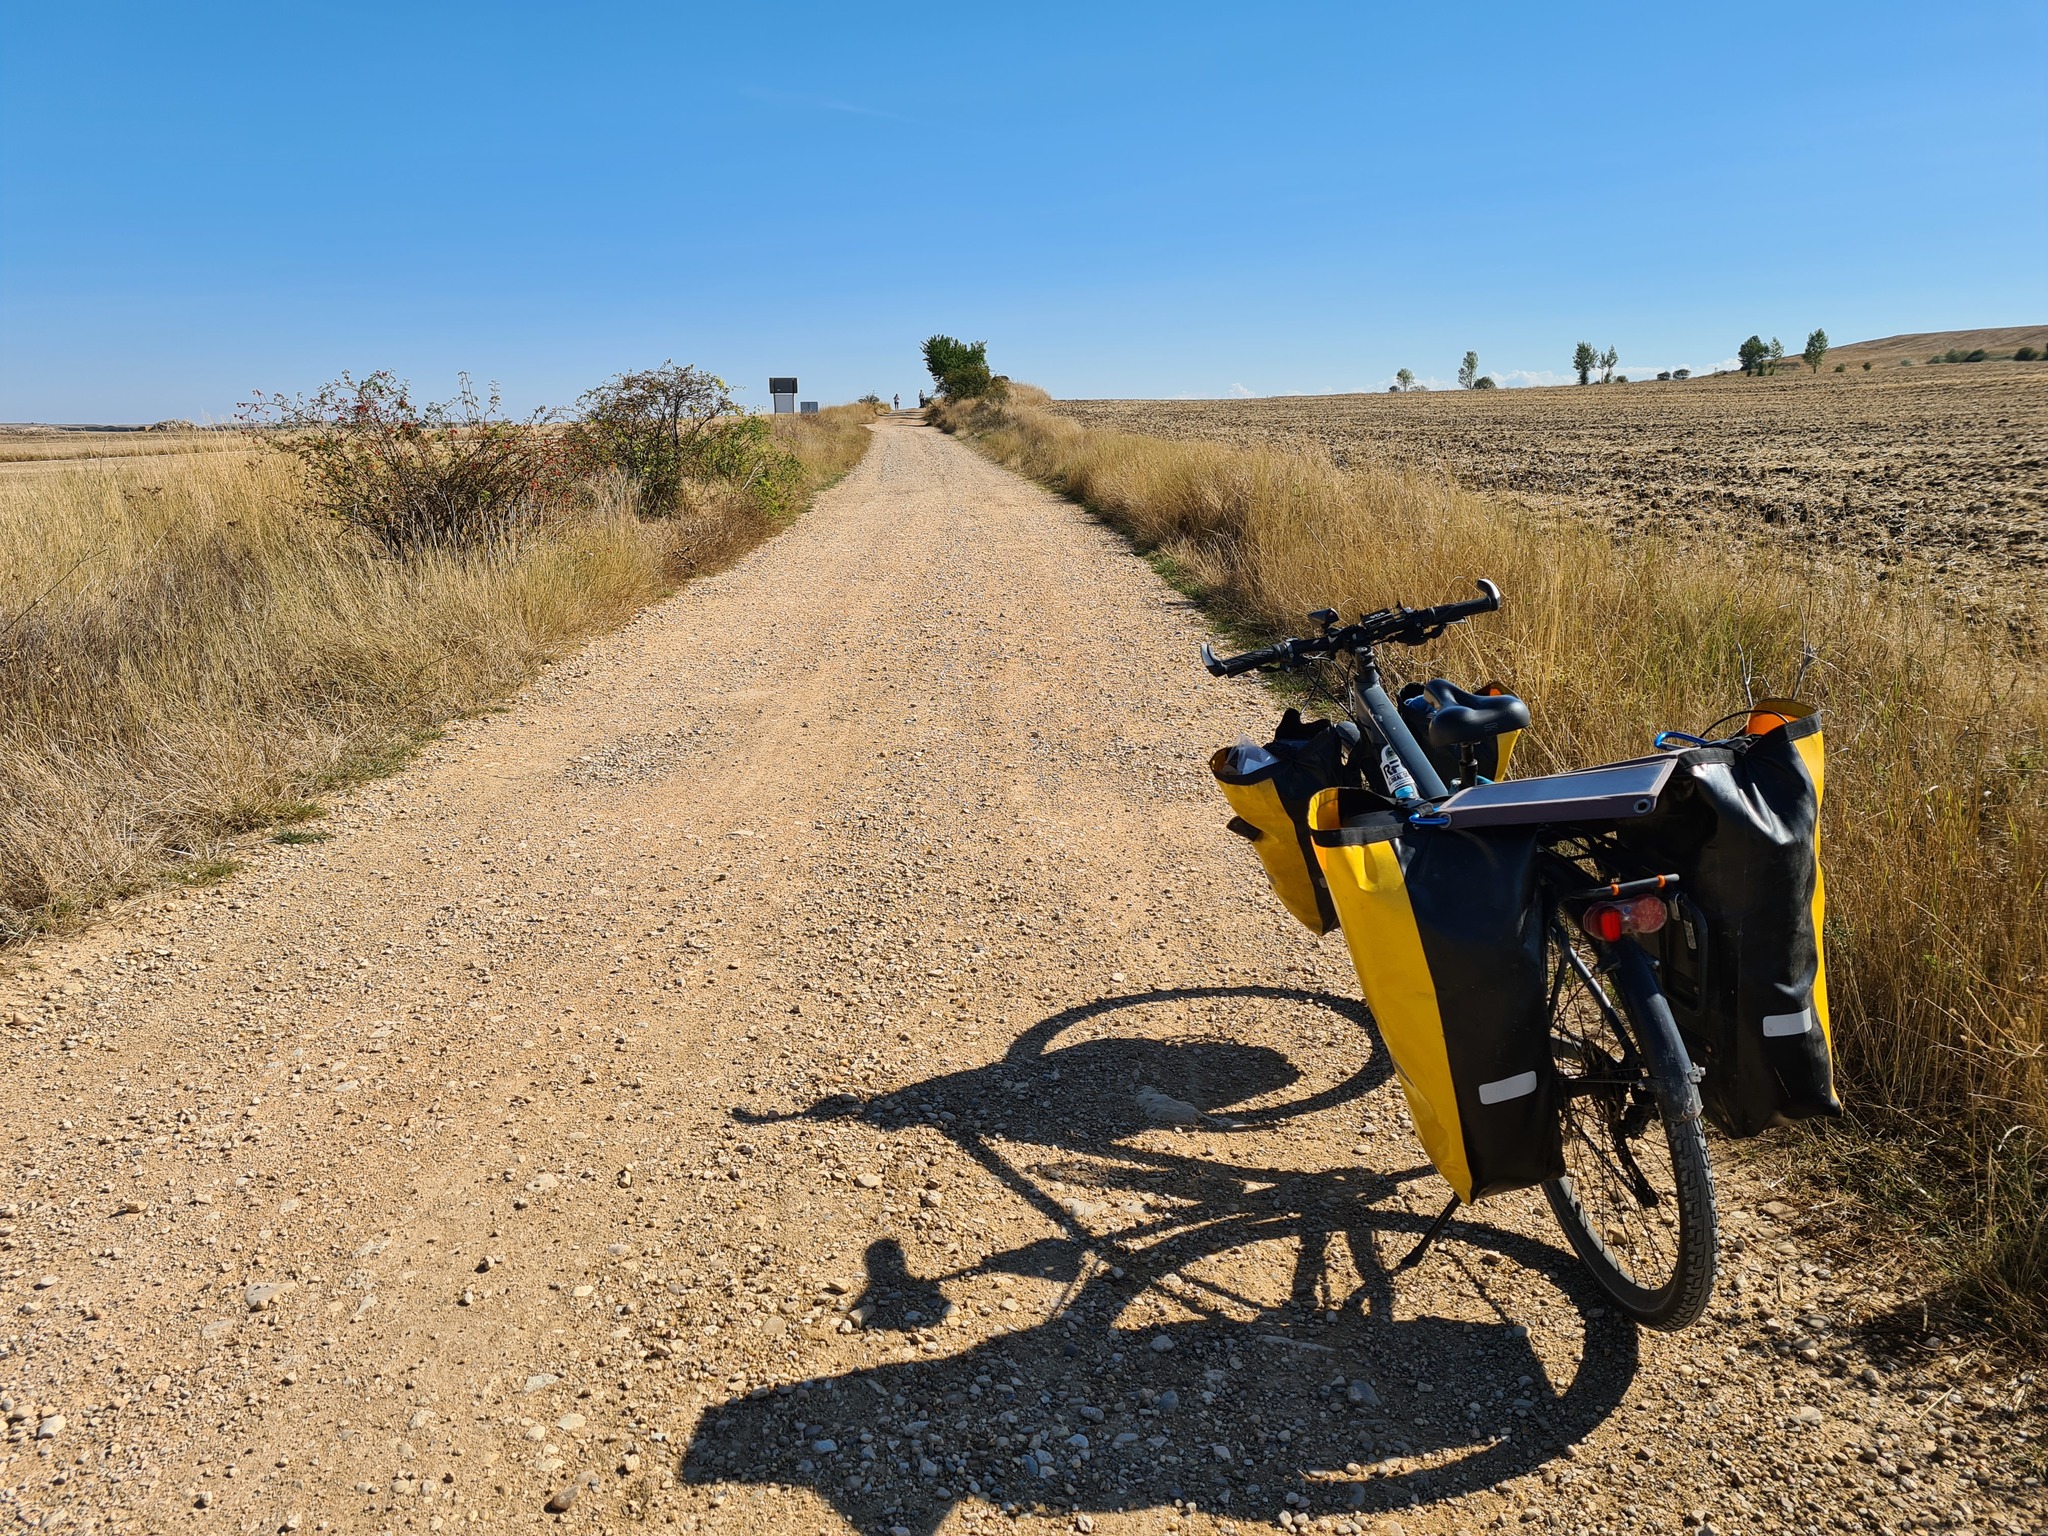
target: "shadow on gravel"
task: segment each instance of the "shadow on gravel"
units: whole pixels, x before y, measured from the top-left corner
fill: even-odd
[[[862,1532],[930,1535],[964,1499],[1042,1511],[1103,1512],[1184,1502],[1223,1516],[1268,1523],[1280,1510],[1339,1519],[1413,1506],[1530,1472],[1615,1412],[1638,1366],[1634,1328],[1600,1307],[1565,1249],[1493,1227],[1468,1210],[1421,1268],[1395,1281],[1387,1270],[1429,1223],[1438,1186],[1427,1185],[1410,1212],[1402,1187],[1432,1177],[1427,1164],[1390,1173],[1357,1166],[1302,1172],[1243,1158],[1171,1153],[1132,1138],[1191,1111],[1203,1137],[1271,1141],[1295,1118],[1364,1097],[1391,1074],[1362,1005],[1315,991],[1241,986],[1163,991],[1098,1000],[1033,1025],[997,1065],[931,1079],[872,1101],[836,1096],[789,1117],[734,1112],[743,1122],[854,1117],[885,1129],[932,1126],[1050,1222],[1058,1233],[939,1274],[915,1276],[897,1239],[881,1238],[867,1251],[866,1328],[895,1331],[903,1343],[894,1362],[762,1391],[705,1409],[683,1460],[687,1480],[811,1486]],[[1326,1011],[1356,1031],[1366,1064],[1337,1086],[1236,1111],[1229,1106],[1283,1095],[1301,1076],[1280,1051],[1218,1039],[1116,1035],[1058,1044],[1073,1027],[1155,1004],[1259,999]],[[1031,1277],[1063,1288],[1045,1320],[948,1354],[946,1284],[997,1275]],[[1570,1381],[1552,1380],[1514,1315],[1523,1309],[1501,1283],[1533,1271],[1577,1311],[1584,1342]],[[1229,1261],[1255,1244],[1292,1247],[1291,1301],[1275,1306],[1240,1291]],[[1164,1293],[1179,1316],[1162,1326],[1120,1318]],[[1428,1301],[1456,1289],[1468,1318],[1428,1315]],[[1011,1154],[1020,1143],[1063,1155],[1022,1165]]]

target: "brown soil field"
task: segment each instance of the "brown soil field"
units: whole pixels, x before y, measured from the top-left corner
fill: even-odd
[[[1739,377],[1619,386],[1193,401],[1071,399],[1053,409],[1084,424],[1173,438],[1322,448],[1339,464],[1384,457],[1440,467],[1468,485],[1506,492],[1530,506],[1596,518],[1621,533],[1659,531],[1688,541],[1779,541],[1884,570],[1912,560],[1929,566],[1958,597],[2032,606],[2020,587],[2037,581],[2048,562],[2048,364],[1988,363],[1754,380]]]
[[[45,431],[0,427],[0,473],[49,468],[77,468],[102,460],[177,456],[225,451],[248,451],[252,441],[242,433],[202,431],[185,432],[129,431]]]
[[[2048,349],[2048,325],[2037,325],[1923,333],[1906,333],[1834,347],[1828,352],[1826,367],[1842,364],[1857,366],[1867,361],[1876,366],[1897,366],[1903,358],[1920,365],[1955,348],[1966,353],[1981,348],[1994,358],[2007,359],[2024,345],[2038,352]]]

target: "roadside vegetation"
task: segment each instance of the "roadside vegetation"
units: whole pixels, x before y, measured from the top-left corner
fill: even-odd
[[[941,398],[957,402],[1000,394],[1008,381],[992,374],[986,360],[986,342],[965,343],[945,334],[935,334],[923,344],[922,352],[926,367]]]
[[[1537,718],[1516,765],[1525,772],[1555,771],[1640,754],[1657,727],[1698,730],[1755,696],[1790,685],[1810,647],[1818,657],[1806,686],[1827,708],[1828,978],[1848,1120],[1795,1133],[1868,1208],[1929,1242],[1966,1300],[2021,1337],[2048,1335],[2048,919],[2048,694],[2038,662],[2002,629],[1953,621],[1926,582],[1903,570],[1881,584],[1832,578],[1827,567],[1780,548],[1688,549],[1650,534],[1619,541],[1593,525],[1502,504],[1428,471],[1376,464],[1339,468],[1317,451],[1174,440],[1088,428],[1052,413],[1042,392],[1013,384],[1004,400],[942,401],[934,418],[999,461],[1076,498],[1118,527],[1247,641],[1300,631],[1307,611],[1327,605],[1347,612],[1458,596],[1481,574],[1499,580],[1508,598],[1500,615],[1453,630],[1409,665],[1472,683],[1498,679],[1529,700]],[[1581,355],[1589,371],[1605,361],[1588,343]]]
[[[692,369],[622,376],[588,395],[575,421],[511,420],[467,388],[446,404],[420,404],[389,374],[342,380],[311,396],[257,400],[232,452],[215,433],[208,452],[0,476],[0,942],[13,941],[162,880],[198,882],[225,874],[224,839],[281,825],[280,841],[315,839],[321,789],[390,770],[446,719],[489,706],[578,639],[623,620],[691,575],[722,567],[769,535],[864,453],[874,409],[849,405],[806,416],[742,417]]]

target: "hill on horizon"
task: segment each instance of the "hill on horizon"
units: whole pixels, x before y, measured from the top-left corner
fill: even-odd
[[[1922,333],[1906,333],[1837,346],[1829,350],[1828,362],[1857,365],[1867,361],[1876,366],[1894,365],[1903,357],[1920,364],[1953,348],[1966,353],[1981,348],[1994,359],[2009,358],[2021,346],[2032,346],[2037,353],[2048,351],[2048,324]]]

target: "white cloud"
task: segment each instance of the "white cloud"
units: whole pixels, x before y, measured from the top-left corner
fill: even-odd
[[[1243,399],[1256,398],[1256,394],[1241,383],[1232,383],[1229,392],[1232,397]]]
[[[1566,384],[1575,382],[1574,376],[1549,370],[1499,370],[1492,373],[1497,385],[1508,388],[1541,387]]]

